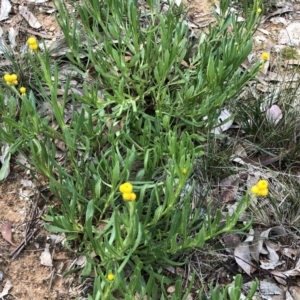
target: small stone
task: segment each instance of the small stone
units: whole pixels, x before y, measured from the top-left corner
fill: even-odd
[[[167,290],[167,291],[169,294],[173,294],[175,291],[175,286],[169,286]]]

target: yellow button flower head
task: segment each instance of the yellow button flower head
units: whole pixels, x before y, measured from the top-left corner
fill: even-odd
[[[185,168],[183,168],[182,171],[183,174],[186,174],[187,173],[187,169]]]
[[[130,196],[130,201],[135,201],[136,199],[136,194],[135,193],[131,193]]]
[[[122,184],[121,184],[119,188],[119,191],[122,193],[132,193],[133,189],[133,187],[131,183],[127,182],[126,182]]]
[[[6,80],[6,84],[11,85],[17,85],[18,83],[18,76],[15,74],[5,74],[4,77],[5,82]]]
[[[264,180],[259,180],[257,184],[253,186],[252,185],[251,191],[254,195],[259,196],[267,196],[269,192],[268,189],[268,181]]]
[[[4,76],[4,80],[7,82],[5,83],[10,82],[11,82],[11,75],[9,74],[5,74]]]
[[[16,81],[18,78],[16,74],[12,74],[11,77],[11,81]]]
[[[257,185],[259,188],[260,189],[267,189],[268,187],[268,181],[266,180],[259,180],[257,184]]]
[[[114,274],[110,273],[108,273],[107,278],[109,281],[113,281],[115,277]]]
[[[33,45],[37,44],[37,41],[35,37],[29,37],[27,41],[27,42],[29,45]]]
[[[251,191],[254,195],[257,195],[259,193],[259,189],[257,185],[253,185],[255,186],[252,186]]]
[[[134,193],[123,193],[122,196],[124,201],[135,201],[136,199],[136,194]]]
[[[21,87],[20,90],[21,95],[25,95],[26,93],[26,88],[25,87]]]
[[[260,9],[259,7],[257,10],[257,13],[261,13],[262,11],[261,7]]]
[[[268,193],[268,189],[263,189],[259,191],[259,196],[267,196],[269,192]]]
[[[34,51],[38,49],[38,44],[32,44],[34,45],[29,45],[29,48]]]
[[[263,52],[261,57],[263,61],[267,61],[269,58],[269,53],[267,52]]]

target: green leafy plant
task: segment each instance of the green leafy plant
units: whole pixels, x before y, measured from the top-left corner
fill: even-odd
[[[62,1],[58,1],[58,20],[70,50],[66,55],[73,68],[85,77],[89,74],[89,81],[83,83],[83,92],[79,94],[69,94],[70,77],[64,86],[65,92],[61,98],[58,94],[60,66],[51,60],[48,51],[34,53],[34,58],[30,61],[39,92],[51,106],[53,114],[50,118],[41,116],[37,108],[38,100],[34,90],[21,97],[19,114],[15,114],[16,101],[13,97],[7,101],[0,92],[1,123],[0,138],[10,145],[10,154],[18,152],[24,155],[31,164],[33,173],[37,171],[49,180],[49,188],[60,202],[52,205],[44,218],[48,230],[65,234],[67,247],[87,256],[87,262],[81,274],[84,279],[94,270],[95,281],[92,299],[117,299],[117,295],[129,300],[136,296],[166,299],[165,285],[175,282],[176,292],[172,299],[184,299],[193,288],[192,284],[183,292],[180,278],[168,278],[164,271],[165,266],[185,264],[179,257],[195,248],[201,248],[206,243],[224,233],[246,230],[251,224],[251,220],[246,224],[238,224],[239,218],[250,205],[251,199],[247,194],[242,198],[233,214],[225,214],[218,210],[212,215],[209,206],[204,214],[201,209],[192,207],[193,189],[196,183],[191,177],[196,161],[203,156],[203,143],[207,132],[215,125],[219,109],[241,90],[248,80],[254,77],[263,63],[259,61],[246,73],[239,67],[250,52],[252,46],[251,37],[259,19],[256,3],[243,22],[237,22],[237,16],[228,12],[228,1],[222,1],[220,15],[216,15],[217,25],[199,36],[196,43],[189,38],[189,30],[184,18],[183,6],[171,6],[165,11],[160,11],[157,1],[147,1],[148,9],[139,9],[137,1],[85,0],[77,8],[78,16],[67,13]],[[65,146],[64,161],[57,161],[57,140]],[[70,101],[69,113],[72,117],[67,122],[64,117]],[[125,190],[121,187],[124,182],[130,182]],[[80,111],[75,108],[79,103]]]
[[[252,299],[252,298],[256,292],[258,285],[258,280],[253,281],[251,287],[250,291],[246,297],[241,298],[242,294],[242,284],[243,282],[242,277],[239,273],[235,278],[235,280],[233,284],[228,285],[224,288],[220,288],[220,287],[213,288],[212,283],[210,286],[210,298],[208,299],[217,300],[221,300],[225,299],[236,300],[243,299],[248,300]],[[199,300],[202,296],[202,294],[199,298]]]

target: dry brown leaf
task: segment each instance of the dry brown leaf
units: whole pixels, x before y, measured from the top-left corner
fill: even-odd
[[[270,260],[274,265],[278,263],[279,261],[279,257],[277,253],[275,252],[281,249],[280,248],[279,246],[275,244],[270,242],[271,241],[265,241],[265,244],[269,253],[269,255],[268,255]]]
[[[270,228],[267,230],[263,231],[260,235],[263,239],[268,239],[270,232],[275,233],[279,236],[283,236],[287,235],[287,233],[285,229],[281,226],[276,226],[271,228]]]
[[[12,284],[8,279],[7,282],[6,282],[4,287],[1,293],[0,294],[0,298],[3,299],[3,297],[9,294],[9,290],[14,286]]]
[[[296,286],[293,286],[289,288],[289,292],[290,292],[294,300],[300,300],[300,287]]]
[[[181,65],[183,65],[183,66],[191,69],[195,69],[197,67],[189,65],[185,60],[182,60]]]
[[[292,260],[296,260],[298,251],[296,249],[288,248],[283,248],[282,251],[283,254],[288,257],[292,259]]]
[[[240,244],[239,245],[239,246],[235,248],[234,253],[235,259],[238,265],[250,276],[251,276],[251,257],[250,255],[249,244],[244,242]]]
[[[12,242],[12,230],[11,232],[12,222],[10,221],[8,222],[7,223],[2,225],[1,228],[1,233],[3,238],[10,244],[15,247],[17,246]]]
[[[38,29],[42,26],[37,19],[28,9],[28,8],[22,5],[19,6],[19,11],[22,16],[29,24],[32,28]]]
[[[233,249],[238,246],[241,242],[240,238],[238,234],[229,233],[222,235],[222,240],[224,244],[225,249],[230,253],[232,253]]]
[[[41,264],[45,266],[52,267],[53,263],[52,264],[52,259],[49,248],[50,246],[51,245],[46,243],[44,251],[42,252],[40,258]]]
[[[125,62],[127,62],[131,60],[132,58],[132,56],[125,56],[124,59],[125,57]]]
[[[258,291],[259,293],[262,297],[262,299],[275,299],[271,296],[278,295],[284,295],[284,291],[277,285],[274,283],[269,282],[264,280],[262,280],[259,282]],[[244,288],[248,291],[250,290],[252,283],[253,282],[248,282],[243,285],[243,289]],[[277,298],[276,296],[276,299],[285,299],[283,298]]]
[[[282,272],[281,271],[277,271],[275,270],[270,272],[270,274],[274,275],[274,278],[280,283],[286,285],[289,277],[293,277],[298,276],[300,275],[300,269],[298,268],[296,268],[294,269]]]
[[[219,200],[224,203],[226,203],[230,202],[234,200],[237,194],[238,189],[240,181],[240,180],[239,176],[235,175],[232,175],[222,180],[220,183],[221,192],[219,196]]]
[[[289,291],[286,291],[285,298],[285,300],[294,300],[294,296],[293,298],[291,294]]]
[[[252,243],[251,241],[249,246],[250,252],[250,254],[253,259],[257,262],[259,262],[259,256],[261,252],[263,245],[263,241],[260,236],[260,234],[255,228],[254,230]]]
[[[9,0],[2,0],[1,5],[0,17],[0,21],[7,19],[11,10],[11,4]]]

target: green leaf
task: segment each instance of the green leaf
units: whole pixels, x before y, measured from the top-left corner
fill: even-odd
[[[7,173],[9,169],[10,165],[10,161],[11,155],[12,154],[8,153],[5,158],[0,170],[0,181],[1,181],[6,178],[6,177],[8,173]]]
[[[51,232],[60,233],[67,233],[74,232],[76,231],[72,231],[65,229],[55,226],[47,224],[45,224],[45,229]]]

